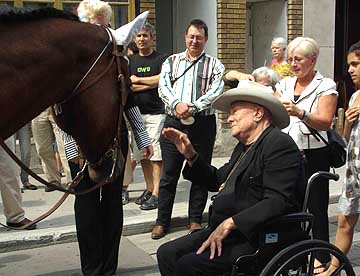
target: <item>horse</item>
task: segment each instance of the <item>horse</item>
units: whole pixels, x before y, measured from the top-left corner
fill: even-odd
[[[101,26],[80,22],[75,15],[51,8],[46,8],[27,12],[10,10],[0,13],[0,33],[3,38],[0,42],[0,78],[1,82],[0,91],[0,138],[6,139],[48,107],[57,103],[58,111],[55,120],[60,128],[74,137],[85,159],[91,164],[97,164],[97,166],[89,166],[89,174],[97,182],[104,178],[105,166],[100,162],[105,154],[114,143],[114,139],[117,135],[122,114],[121,108],[125,103],[125,86],[129,79],[126,60],[118,51],[115,41],[110,32]]]

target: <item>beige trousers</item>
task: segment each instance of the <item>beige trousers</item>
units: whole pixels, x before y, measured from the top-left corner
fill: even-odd
[[[20,179],[20,172],[16,164],[7,154],[1,146],[0,149],[0,188],[2,200],[3,202],[4,212],[7,222],[15,223],[21,222],[24,218],[24,211],[22,208],[22,199],[20,187],[21,184]],[[15,141],[13,136],[6,140],[6,143],[11,150],[15,153]]]
[[[48,182],[52,182],[61,183],[61,178],[57,168],[53,143],[56,140],[58,150],[66,178],[67,183],[71,181],[71,177],[70,170],[65,154],[63,140],[62,136],[58,127],[55,122],[51,112],[51,108],[49,107],[39,115],[32,121],[32,130],[36,148],[38,154],[41,160],[42,166]]]

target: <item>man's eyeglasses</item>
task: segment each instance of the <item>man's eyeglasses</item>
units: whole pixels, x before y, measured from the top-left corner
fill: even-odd
[[[190,40],[194,40],[198,42],[202,42],[205,38],[200,36],[188,35],[187,34],[187,38]]]

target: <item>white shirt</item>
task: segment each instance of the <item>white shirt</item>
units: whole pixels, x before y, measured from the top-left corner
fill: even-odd
[[[281,96],[281,100],[290,101],[300,108],[310,113],[317,111],[318,102],[320,97],[333,94],[338,95],[335,82],[332,79],[323,77],[319,72],[316,72],[314,78],[301,94],[299,98],[295,101],[294,98],[294,90],[297,79],[297,76],[283,78],[276,86],[277,91]],[[322,141],[318,141],[310,132],[306,125],[296,116],[290,116],[290,122],[289,126],[283,129],[283,132],[288,133],[293,139],[298,146],[300,150],[320,148],[326,146]],[[327,136],[326,131],[318,131],[321,136],[327,140]]]

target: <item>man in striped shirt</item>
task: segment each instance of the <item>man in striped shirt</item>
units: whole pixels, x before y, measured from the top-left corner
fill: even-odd
[[[222,93],[224,85],[222,79],[224,67],[219,60],[205,53],[204,48],[208,39],[208,29],[206,23],[198,19],[191,21],[186,30],[185,35],[186,51],[181,53],[170,56],[163,64],[160,76],[158,93],[165,105],[166,118],[163,127],[173,127],[187,133],[199,156],[210,164],[216,133],[216,119],[211,104],[214,99]],[[184,158],[171,141],[161,137],[160,142],[163,161],[163,171],[160,183],[160,188],[158,200],[158,215],[155,227],[153,228],[151,238],[156,239],[162,238],[169,228],[177,184],[183,164]],[[189,202],[189,226],[191,230],[201,228],[202,215],[207,199],[207,189],[197,183],[192,183]]]

